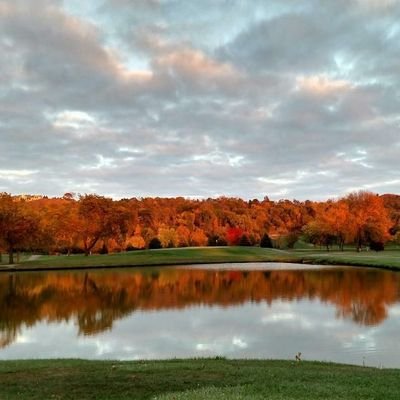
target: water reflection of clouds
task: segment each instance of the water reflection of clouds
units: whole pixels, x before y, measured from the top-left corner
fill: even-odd
[[[224,355],[230,352],[234,352],[236,348],[237,349],[248,349],[248,344],[242,337],[234,336],[231,339],[229,336],[225,336],[219,339],[214,339],[214,341],[207,343],[197,343],[195,346],[195,352],[207,352],[206,356],[220,355]]]
[[[400,317],[400,306],[399,304],[393,305],[395,306],[390,307],[388,314],[389,314],[389,318],[394,317]]]
[[[116,322],[113,330],[103,332],[93,336],[77,336],[76,326],[73,321],[55,324],[40,323],[30,329],[24,326],[15,342],[0,351],[0,358],[4,359],[33,357],[37,358],[66,357],[121,359],[141,359],[183,357],[200,357],[221,355],[231,358],[271,358],[292,359],[297,352],[302,351],[304,359],[309,359],[362,364],[364,359],[368,365],[400,366],[400,346],[398,340],[400,321],[397,317],[400,308],[399,304],[390,309],[388,319],[379,326],[364,326],[356,324],[349,320],[335,318],[335,307],[318,301],[301,300],[296,302],[277,301],[271,307],[264,302],[228,307],[192,307],[182,310],[173,310],[146,312],[138,312]]]

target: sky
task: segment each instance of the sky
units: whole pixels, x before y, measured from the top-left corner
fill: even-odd
[[[223,196],[251,198],[324,200],[358,190],[368,190],[378,193],[400,193],[400,0],[84,0],[0,0],[0,192],[41,194],[58,197],[66,192],[99,194],[119,198],[156,196],[205,198]]]

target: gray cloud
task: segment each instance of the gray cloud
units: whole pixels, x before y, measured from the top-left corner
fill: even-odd
[[[0,1],[0,138],[0,190],[16,193],[29,192],[59,195],[67,191],[95,192],[118,197],[141,196],[218,196],[313,198],[320,199],[362,188],[382,192],[399,192],[400,118],[400,3],[396,1],[353,0],[324,3],[316,2],[213,2],[90,0],[81,7],[77,1]]]

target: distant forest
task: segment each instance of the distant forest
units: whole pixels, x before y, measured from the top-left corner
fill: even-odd
[[[346,245],[352,245],[358,250],[367,247],[373,250],[382,250],[387,242],[400,243],[400,196],[391,194],[379,195],[369,192],[362,191],[352,193],[340,199],[321,202],[289,200],[272,201],[265,197],[263,201],[224,197],[199,200],[182,198],[134,198],[117,200],[93,194],[77,195],[66,193],[62,198],[48,198],[44,196],[15,196],[5,193],[0,193],[0,251],[9,254],[13,263],[13,252],[30,251],[46,254],[103,253],[150,248],[200,246],[219,246],[234,245],[291,248],[300,240],[318,246],[324,246],[328,250],[335,246],[341,250]]]

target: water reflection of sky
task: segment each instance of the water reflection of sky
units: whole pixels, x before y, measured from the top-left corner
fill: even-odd
[[[216,306],[194,306],[179,310],[136,311],[125,317],[114,322],[113,329],[90,336],[77,335],[78,328],[72,317],[68,322],[52,323],[40,322],[31,328],[23,326],[13,343],[0,350],[0,359],[75,357],[97,359],[136,359],[223,356],[231,358],[268,358],[293,359],[295,354],[300,351],[303,359],[318,360],[362,364],[364,360],[367,365],[390,367],[400,367],[400,343],[397,336],[400,331],[400,307],[399,302],[389,307],[387,319],[379,325],[367,326],[356,324],[349,319],[337,318],[337,312],[334,306],[317,300],[301,300],[291,302],[283,300],[276,301],[270,306],[265,302],[255,303],[247,302],[243,304],[226,307]]]

